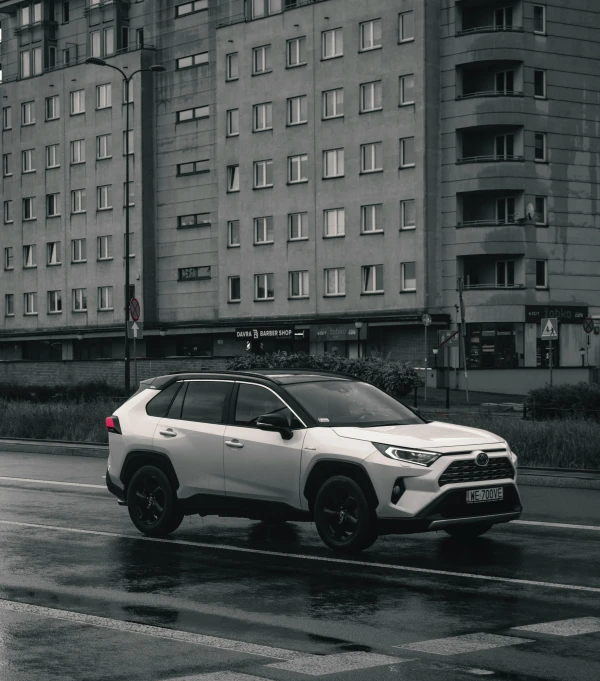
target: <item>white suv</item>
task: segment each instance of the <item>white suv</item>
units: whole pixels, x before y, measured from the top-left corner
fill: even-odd
[[[455,538],[468,539],[481,535],[493,525],[519,518],[522,508],[516,484],[516,458],[505,441],[489,432],[440,422],[428,422],[412,410],[370,384],[346,376],[302,370],[261,370],[256,371],[169,375],[143,381],[138,392],[106,420],[109,433],[109,455],[106,485],[122,505],[127,505],[132,521],[143,534],[162,537],[177,529],[185,515],[193,514],[251,518],[267,522],[314,521],[322,539],[333,551],[352,552],[369,547],[380,534],[400,534],[443,529]]]

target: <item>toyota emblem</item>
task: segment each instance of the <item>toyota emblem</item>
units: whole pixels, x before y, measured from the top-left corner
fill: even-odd
[[[488,455],[484,452],[482,451],[478,451],[475,460],[476,465],[483,467],[488,465],[489,459]]]

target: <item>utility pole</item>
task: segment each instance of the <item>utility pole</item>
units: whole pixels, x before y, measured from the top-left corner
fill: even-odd
[[[459,304],[460,305],[462,338],[462,349],[464,368],[465,386],[466,402],[469,403],[468,380],[468,376],[466,358],[466,334],[465,313],[463,295],[464,282],[462,277],[458,277],[458,282]]]

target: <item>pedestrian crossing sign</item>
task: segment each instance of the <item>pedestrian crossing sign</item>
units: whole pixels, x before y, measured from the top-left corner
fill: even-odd
[[[541,328],[542,332],[541,337],[544,340],[554,340],[558,339],[558,322],[557,318],[545,318],[541,320]]]

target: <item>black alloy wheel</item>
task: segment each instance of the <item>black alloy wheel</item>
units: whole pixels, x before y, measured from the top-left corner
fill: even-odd
[[[374,512],[370,507],[361,486],[351,478],[342,475],[330,478],[323,483],[316,497],[314,508],[314,519],[319,534],[326,545],[335,551],[347,553],[360,551],[373,544],[377,537]]]
[[[445,532],[454,539],[461,541],[469,541],[477,538],[490,530],[493,524],[485,523],[471,523],[473,524],[456,525],[445,528]]]
[[[154,466],[149,465],[141,468],[135,473],[129,484],[127,492],[127,504],[130,517],[137,529],[148,536],[158,537],[167,535],[176,530],[182,522],[184,515],[178,507],[171,483],[163,471]]]

